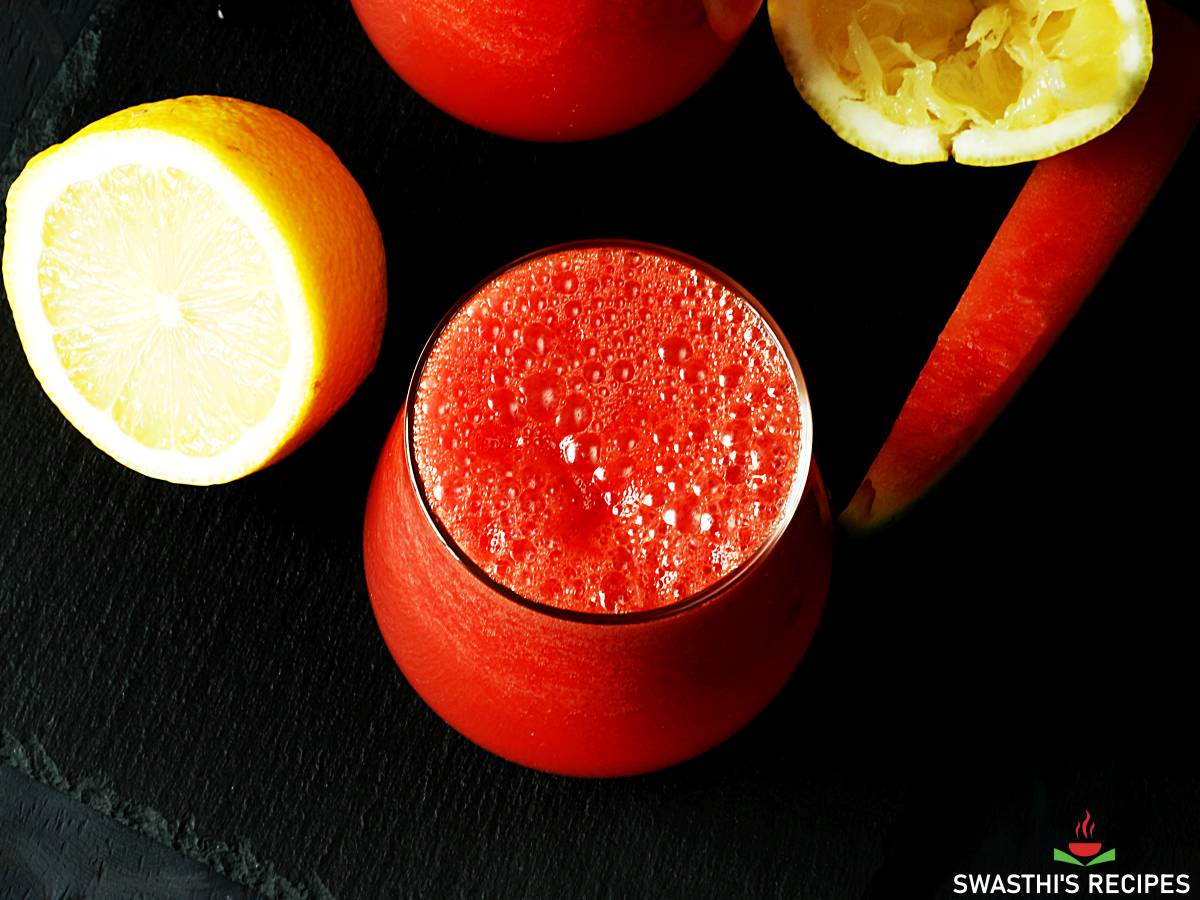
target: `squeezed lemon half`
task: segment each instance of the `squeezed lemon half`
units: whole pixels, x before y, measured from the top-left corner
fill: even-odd
[[[778,45],[803,97],[841,137],[862,149],[894,162],[913,163],[953,159],[973,165],[998,165],[1047,157],[1084,142],[1110,129],[1134,105],[1148,77],[1152,61],[1150,17],[1143,0],[769,0],[769,12]]]
[[[134,107],[101,120],[31,160],[10,191],[3,263],[4,283],[25,352],[41,385],[67,418],[100,448],[138,472],[176,482],[206,484],[230,481],[276,460],[307,438],[345,401],[370,370],[378,353],[387,302],[382,240],[364,195],[330,149],[299,122],[274,110],[229,98],[193,97]]]

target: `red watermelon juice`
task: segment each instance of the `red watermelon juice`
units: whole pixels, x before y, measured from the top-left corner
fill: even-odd
[[[642,244],[603,242],[558,247],[514,262],[470,294],[443,322],[424,352],[405,406],[383,452],[369,497],[365,535],[367,578],[381,633],[410,683],[446,721],[466,736],[506,758],[544,770],[577,775],[620,775],[660,768],[702,752],[740,728],[776,694],[801,659],[819,618],[830,576],[830,515],[812,453],[811,413],[802,377],[784,337],[744,289],[716,270],[674,251]]]

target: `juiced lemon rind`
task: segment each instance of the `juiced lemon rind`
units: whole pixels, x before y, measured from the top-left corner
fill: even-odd
[[[768,11],[778,47],[802,97],[842,139],[881,158],[898,163],[919,163],[946,160],[949,152],[941,143],[936,129],[907,127],[893,122],[861,101],[826,62],[816,43],[805,9],[805,0],[769,0]]]
[[[1132,105],[1132,101],[1124,110],[1113,103],[1067,113],[1054,121],[1037,127],[1015,131],[981,127],[970,128],[953,137],[950,153],[956,161],[964,164],[982,166],[995,166],[1045,158],[1086,142],[1110,129]]]
[[[768,0],[768,11],[776,42],[801,96],[843,140],[882,159],[905,165],[951,160],[968,165],[995,166],[1045,158],[1087,142],[1112,128],[1133,107],[1146,83],[1152,63],[1152,28],[1144,0],[1108,0],[1127,31],[1117,56],[1123,91],[1109,102],[1065,113],[1048,123],[1018,130],[974,124],[952,135],[940,134],[936,127],[907,126],[893,121],[872,107],[838,76],[818,45],[809,19],[809,7],[820,0]]]

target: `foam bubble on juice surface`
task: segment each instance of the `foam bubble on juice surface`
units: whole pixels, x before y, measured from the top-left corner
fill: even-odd
[[[621,613],[668,605],[701,591],[751,557],[780,521],[796,478],[802,429],[797,388],[783,352],[758,314],[730,288],[677,259],[627,247],[570,248],[512,267],[477,292],[444,328],[422,370],[412,428],[418,472],[434,512],[457,544],[492,578],[529,599],[573,610]]]

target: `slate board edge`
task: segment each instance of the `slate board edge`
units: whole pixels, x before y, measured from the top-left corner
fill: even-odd
[[[102,34],[128,0],[93,0],[86,7],[86,13],[76,32],[62,49],[62,56],[54,70],[29,98],[23,121],[15,125],[6,145],[0,145],[0,194],[6,194],[12,182],[32,157],[43,150],[64,140],[71,132],[62,133],[58,115],[49,111],[73,110],[77,102],[88,94],[94,85],[96,56],[99,51]],[[4,205],[0,204],[0,223],[5,222]],[[16,76],[13,72],[3,71],[5,77]]]
[[[157,843],[169,848],[194,861],[205,865],[234,882],[270,900],[335,900],[334,896],[315,873],[294,881],[281,875],[273,863],[259,857],[248,840],[240,839],[230,843],[197,835],[192,820],[172,821],[153,808],[122,797],[104,777],[91,776],[74,778],[67,776],[35,737],[23,742],[6,729],[0,729],[0,764],[14,768],[33,780],[57,791]]]

